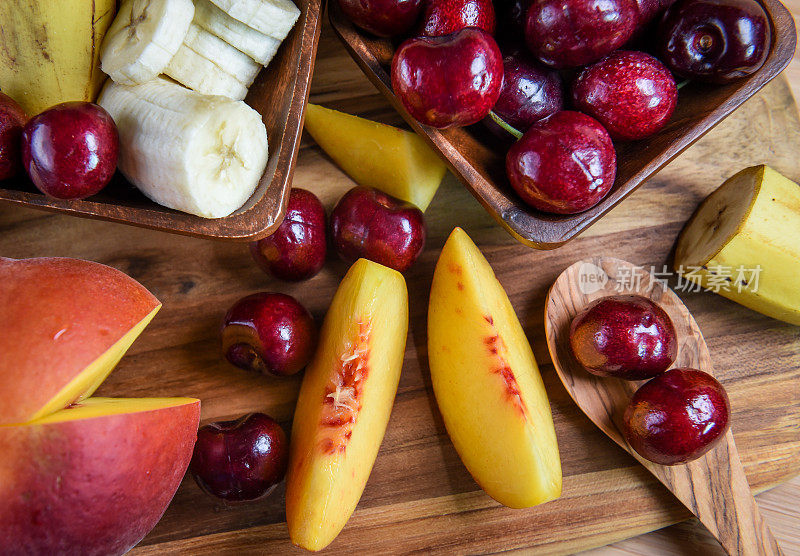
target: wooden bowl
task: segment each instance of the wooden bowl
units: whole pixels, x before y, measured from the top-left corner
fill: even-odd
[[[576,215],[553,215],[540,212],[526,205],[512,189],[506,177],[504,164],[507,147],[480,124],[464,128],[440,130],[421,124],[409,115],[392,91],[389,69],[394,49],[392,41],[373,37],[356,29],[343,14],[334,0],[329,6],[329,16],[334,29],[351,55],[369,79],[411,126],[437,150],[453,172],[491,215],[519,241],[534,248],[545,249],[556,248],[581,233],[632,192],[646,180],[701,137],[774,78],[788,65],[794,53],[797,40],[792,14],[777,0],[759,0],[770,18],[773,32],[771,48],[764,65],[751,76],[723,86],[689,83],[680,90],[678,106],[669,124],[656,135],[641,141],[616,143],[618,158],[617,179],[610,193],[595,207]]]
[[[295,0],[301,11],[299,19],[268,67],[262,71],[249,91],[246,101],[262,115],[267,129],[270,154],[268,165],[255,192],[244,206],[229,216],[217,219],[207,219],[163,207],[149,200],[119,174],[102,192],[85,200],[56,200],[43,195],[24,177],[0,182],[0,201],[30,207],[200,237],[239,240],[252,240],[267,236],[279,225],[285,212],[302,132],[305,106],[308,98],[321,25],[322,0]]]

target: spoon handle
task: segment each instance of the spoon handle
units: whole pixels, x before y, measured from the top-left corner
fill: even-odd
[[[648,469],[679,498],[717,539],[729,554],[749,556],[782,554],[777,542],[763,518],[749,486],[730,430],[721,443],[706,455],[688,464],[670,467],[662,466],[646,462]]]

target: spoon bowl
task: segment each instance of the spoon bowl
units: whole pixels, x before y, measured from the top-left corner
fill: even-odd
[[[708,347],[696,322],[686,307],[665,282],[654,277],[650,271],[622,260],[608,257],[597,257],[576,262],[561,274],[548,293],[545,312],[545,328],[548,346],[556,371],[568,393],[585,414],[608,436],[640,462],[690,510],[719,541],[729,554],[782,554],[776,541],[763,519],[750,489],[730,429],[715,447],[698,459],[683,465],[663,466],[644,459],[629,446],[621,432],[622,415],[632,395],[644,381],[632,382],[589,374],[577,361],[570,350],[569,333],[571,320],[593,300],[612,295],[633,294],[648,297],[664,309],[672,321],[676,331],[679,347],[674,367],[690,367],[714,374]]]

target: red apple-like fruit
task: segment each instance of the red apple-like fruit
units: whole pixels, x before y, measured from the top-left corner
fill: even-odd
[[[160,309],[161,304],[143,285],[116,269],[94,262],[65,258],[37,258],[16,260],[0,257],[0,395],[0,426],[37,420],[93,394]]]
[[[222,344],[223,354],[230,363],[240,368],[274,376],[288,376],[296,373],[305,367],[313,354],[316,345],[318,331],[312,315],[290,295],[262,292],[247,296],[236,302],[226,314],[222,329]]]
[[[197,439],[189,469],[198,486],[205,492],[229,502],[253,501],[268,496],[283,479],[287,469],[289,449],[286,434],[278,423],[270,417],[261,413],[254,413],[232,421],[216,422],[203,426],[198,430]]]
[[[14,177],[20,173],[22,169],[21,142],[22,131],[28,119],[22,107],[7,95],[0,93],[0,181]]]
[[[465,28],[453,34],[437,37],[420,37],[407,40],[397,50],[392,61],[391,72],[393,90],[407,111],[421,123],[438,128],[465,126],[476,123],[487,115],[498,99],[503,79],[503,65],[501,53],[493,37],[484,30],[473,28]]]
[[[308,279],[316,275],[324,265],[327,250],[326,231],[326,214],[323,205],[314,194],[304,189],[294,188],[290,193],[286,215],[282,223],[273,234],[263,239],[249,243],[251,255],[262,270],[278,279],[286,281],[300,281]]]
[[[331,215],[331,235],[334,247],[344,261],[353,262],[360,258],[365,258],[401,272],[408,271],[424,248],[426,237],[426,230],[423,213],[414,205],[396,198],[376,189],[364,187],[357,187],[352,189],[339,200]]]
[[[615,377],[628,380],[641,380],[650,378],[666,371],[673,363],[677,355],[678,345],[675,328],[667,313],[657,304],[648,298],[636,295],[620,295],[601,298],[591,303],[572,319],[570,331],[570,346],[578,362],[589,372],[600,376]]]
[[[0,426],[0,553],[4,555],[57,555],[104,556],[124,554],[149,533],[161,518],[185,475],[195,442],[200,414],[200,400],[185,398],[122,399],[90,398],[29,423]]]
[[[422,21],[421,29],[419,34],[425,36],[439,36],[451,34],[468,27],[480,28],[494,35],[496,25],[495,12],[492,0],[427,0]]]
[[[534,123],[563,110],[562,81],[560,75],[554,70],[540,66],[523,53],[518,52],[504,57],[504,78],[500,95],[493,109],[494,113],[517,130],[524,132]]]
[[[95,194],[104,188],[112,178],[116,169],[119,149],[119,135],[112,117],[100,106],[87,102],[67,102],[46,110],[30,120],[25,127],[22,136],[22,152],[24,167],[37,188],[47,195],[60,199],[82,199]]]
[[[572,94],[575,108],[597,119],[607,130],[614,140],[637,140],[655,134],[665,126],[671,117],[677,104],[678,90],[672,74],[660,61],[646,53],[634,51],[617,51],[582,71],[573,84]]]
[[[380,37],[388,37],[402,35],[412,28],[419,18],[422,8],[423,0],[338,0],[339,6],[347,18],[360,28]]]
[[[674,465],[688,462],[700,457],[711,449],[724,435],[729,427],[730,402],[723,386],[710,375],[702,371],[688,368],[674,368],[645,383],[633,396],[623,416],[623,433],[630,446],[645,459],[663,465]]]
[[[658,46],[659,58],[675,73],[685,78],[718,83],[726,83],[753,73],[762,66],[768,53],[771,40],[771,29],[769,20],[763,7],[756,0],[680,0],[669,8],[659,26]]]
[[[589,116],[578,112],[563,111],[536,123],[510,148],[506,158],[507,175],[513,188],[527,204],[546,213],[571,214],[583,211],[597,204],[610,191],[616,176],[616,154],[611,138],[601,124]]]
[[[621,47],[631,38],[638,24],[639,18],[639,11],[635,0],[539,0],[532,3],[527,12],[525,35],[526,43],[531,53],[545,64],[558,69],[582,66],[593,62]]]

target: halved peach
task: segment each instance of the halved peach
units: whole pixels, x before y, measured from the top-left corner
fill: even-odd
[[[322,328],[319,346],[312,362],[306,369],[293,422],[286,496],[286,516],[292,543],[309,550],[320,550],[331,543],[345,525],[360,499],[375,460],[387,426],[398,384],[404,356],[408,322],[408,302],[405,282],[401,273],[361,258],[350,269],[336,292]]]
[[[200,414],[200,401],[187,398],[145,399],[119,399],[91,398],[33,422],[17,425],[0,425],[0,530],[1,547],[33,554],[122,554],[141,540],[158,522],[179,486],[191,458]]]
[[[559,453],[548,398],[529,343],[506,294],[483,255],[463,230],[456,228],[446,242],[436,267],[431,290],[428,317],[428,347],[432,381],[437,402],[450,437],[464,464],[476,481],[493,499],[512,508],[528,507],[557,498],[561,494],[562,478]]]
[[[118,270],[93,262],[64,258],[41,258],[17,260],[0,257],[0,394],[0,424],[28,422],[59,410],[73,402],[90,396],[105,379],[161,306],[157,299],[139,283]]]

